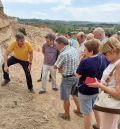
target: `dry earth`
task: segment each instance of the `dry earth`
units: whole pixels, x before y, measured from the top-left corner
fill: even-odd
[[[10,73],[11,81],[8,85],[4,87],[0,87],[0,129],[75,129],[83,129],[83,118],[75,115],[72,110],[76,107],[75,106],[72,99],[71,100],[71,121],[65,121],[58,117],[58,113],[63,111],[62,103],[59,98],[59,91],[55,92],[56,91],[52,91],[50,83],[47,84],[47,93],[45,94],[39,95],[38,93],[40,88],[40,84],[42,84],[36,82],[40,75],[40,71],[42,63],[42,59],[43,59],[41,52],[39,52],[37,48],[34,51],[34,58],[33,62],[32,71],[31,70],[33,80],[34,88],[36,93],[34,94],[28,93],[24,73],[20,66],[19,65],[11,66],[10,69]],[[59,74],[57,74],[57,83],[59,86],[61,78]],[[2,73],[0,73],[0,78],[2,78]]]
[[[63,106],[61,101],[60,100],[59,95],[59,91],[55,92],[56,91],[52,91],[50,83],[48,81],[47,88],[47,93],[45,94],[40,95],[38,94],[40,87],[41,83],[37,83],[37,80],[40,76],[40,72],[43,60],[43,57],[41,51],[41,47],[44,42],[44,36],[49,32],[53,32],[52,30],[46,27],[36,28],[38,27],[29,26],[18,24],[9,17],[4,14],[4,13],[0,11],[0,47],[5,48],[10,41],[11,40],[12,40],[14,35],[18,28],[23,27],[26,29],[27,35],[26,39],[30,41],[32,43],[34,50],[34,58],[31,73],[32,75],[34,88],[36,93],[34,94],[28,93],[25,77],[24,73],[22,69],[18,64],[10,67],[9,71],[10,73],[11,82],[6,86],[4,87],[0,86],[0,129],[83,129],[83,118],[75,115],[72,110],[75,109],[75,106],[71,97],[71,120],[69,121],[62,120],[62,119],[58,117],[58,113],[63,111]],[[58,73],[57,76],[57,82],[59,88],[61,77]],[[2,72],[0,68],[0,83],[2,80]]]

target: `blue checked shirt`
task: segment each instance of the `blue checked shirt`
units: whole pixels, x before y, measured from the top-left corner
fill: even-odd
[[[78,58],[78,53],[76,49],[68,45],[66,47],[61,50],[57,60],[55,64],[58,68],[62,68],[63,70],[62,75],[71,75],[75,73],[73,72],[75,72],[77,68]]]

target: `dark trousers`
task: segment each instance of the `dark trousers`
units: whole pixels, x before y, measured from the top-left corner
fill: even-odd
[[[18,59],[16,59],[16,58],[12,56],[12,57],[9,58],[7,62],[8,67],[15,64],[19,63],[22,67],[25,73],[27,82],[28,89],[32,89],[33,88],[31,75],[29,69],[28,70],[29,62],[27,61],[22,61]],[[3,78],[6,80],[10,80],[9,75],[9,73],[4,71],[4,63],[2,66],[3,74]],[[19,74],[19,73],[18,72],[18,74]]]

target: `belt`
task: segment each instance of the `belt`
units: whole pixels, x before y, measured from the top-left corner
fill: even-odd
[[[73,74],[71,75],[62,75],[63,78],[66,78],[76,76]]]

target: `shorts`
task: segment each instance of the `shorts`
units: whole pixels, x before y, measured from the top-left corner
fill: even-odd
[[[80,93],[79,92],[80,105],[80,109],[81,113],[86,115],[92,112],[93,110],[93,106],[98,95],[99,94],[89,95],[84,95]]]
[[[78,82],[76,77],[74,77],[76,76],[70,77],[64,78],[63,76],[60,88],[60,92],[61,100],[66,101],[68,101],[71,94],[72,88],[73,87],[77,85],[77,81]]]
[[[72,87],[71,94],[73,96],[77,96],[78,98],[78,83]]]

